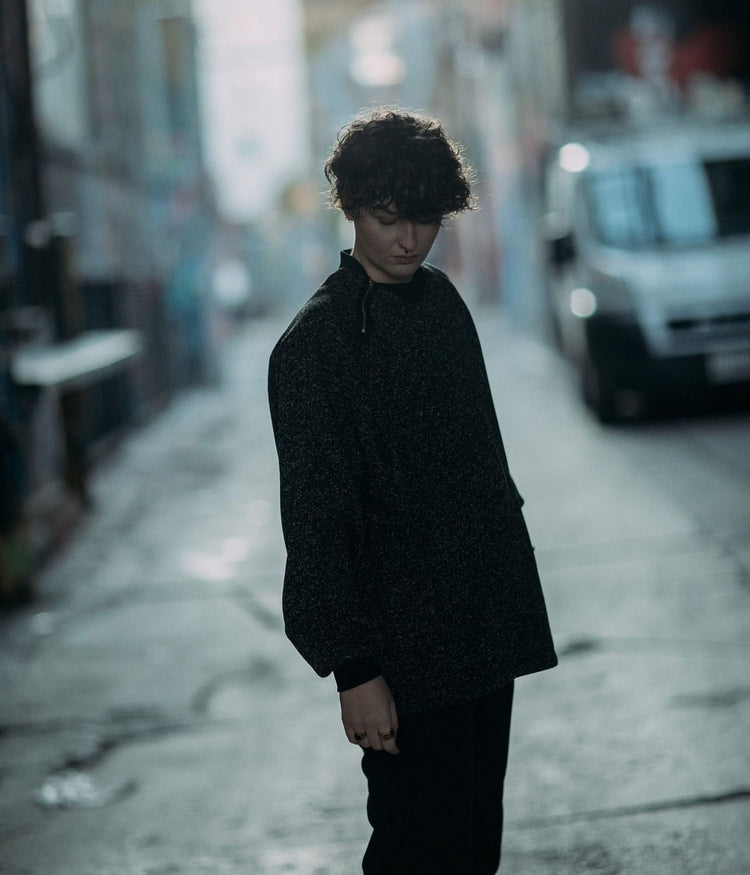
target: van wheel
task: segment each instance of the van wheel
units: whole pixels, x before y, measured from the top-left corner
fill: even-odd
[[[613,377],[607,370],[587,359],[581,367],[580,375],[582,396],[585,403],[594,413],[602,424],[613,423],[617,418],[616,389]]]

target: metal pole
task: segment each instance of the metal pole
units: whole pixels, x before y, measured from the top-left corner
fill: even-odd
[[[38,256],[26,240],[28,230],[44,216],[40,176],[39,147],[34,112],[30,60],[27,7],[25,0],[4,0],[0,5],[0,186],[0,209],[5,215],[5,234],[7,238],[7,254],[11,289],[9,306],[42,304],[44,296],[39,277]]]

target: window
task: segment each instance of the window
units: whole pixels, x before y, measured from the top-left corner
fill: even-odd
[[[591,172],[585,180],[585,196],[597,239],[606,245],[618,248],[633,249],[703,245],[720,238],[750,234],[750,159],[743,158],[702,163],[695,162],[629,167]]]

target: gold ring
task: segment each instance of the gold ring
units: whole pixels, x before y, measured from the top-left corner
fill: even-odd
[[[353,735],[354,739],[358,742],[360,742],[366,739],[366,733],[359,733],[355,731],[354,730]]]
[[[386,741],[394,738],[395,732],[392,728],[384,732],[378,731],[378,736],[382,741]]]

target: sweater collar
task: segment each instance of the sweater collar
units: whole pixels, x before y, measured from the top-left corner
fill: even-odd
[[[427,273],[424,267],[420,266],[406,283],[379,283],[374,281],[374,286],[394,292],[405,300],[418,300],[424,293]],[[363,265],[351,255],[352,249],[341,250],[340,268],[356,274],[365,280],[370,279]]]

